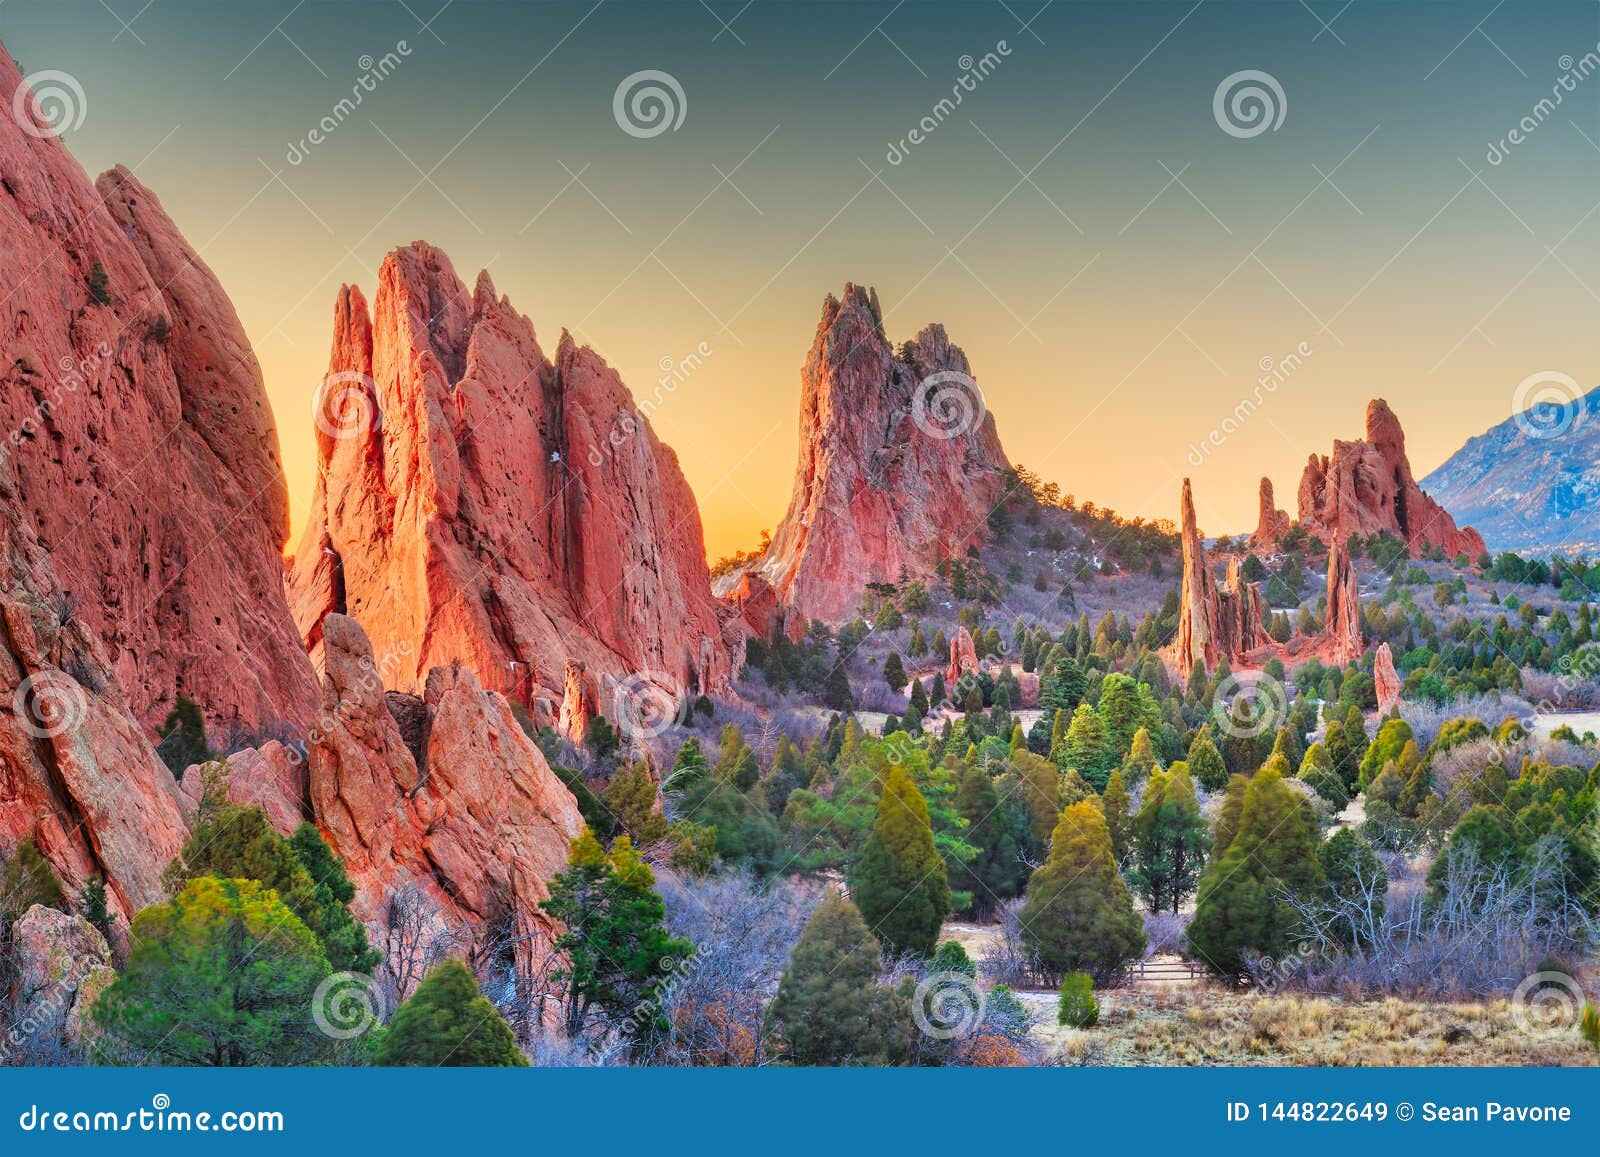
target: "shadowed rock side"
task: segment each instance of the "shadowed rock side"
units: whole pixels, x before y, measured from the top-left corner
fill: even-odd
[[[1475,560],[1486,548],[1482,537],[1472,528],[1458,528],[1451,516],[1415,483],[1406,453],[1404,433],[1397,417],[1383,399],[1373,399],[1367,407],[1365,441],[1335,441],[1332,456],[1312,455],[1303,473],[1298,492],[1299,522],[1308,532],[1328,542],[1347,540],[1353,533],[1368,536],[1385,530],[1407,541],[1413,554],[1437,547],[1452,557],[1462,553]]]
[[[319,826],[347,867],[358,892],[352,910],[384,939],[399,899],[410,895],[439,927],[463,927],[477,935],[493,923],[515,933],[517,958],[525,963],[544,957],[553,925],[537,906],[548,897],[547,883],[566,863],[569,842],[583,826],[575,801],[518,724],[505,697],[482,688],[472,673],[455,663],[428,672],[423,695],[412,707],[419,714],[414,751],[396,718],[396,705],[387,699],[369,641],[354,619],[333,613],[323,621],[325,665],[323,716],[308,754],[311,803]]]
[[[986,536],[989,511],[1003,493],[1008,463],[994,425],[972,383],[967,358],[937,324],[924,329],[896,355],[886,335],[875,292],[847,284],[842,300],[829,296],[802,374],[798,463],[790,506],[766,553],[752,566],[773,590],[786,615],[801,619],[786,626],[795,635],[810,618],[836,622],[849,614],[869,582],[897,580],[903,570],[917,577],[931,573],[942,557],[954,556]],[[733,578],[720,585],[726,594],[738,580]],[[916,391],[926,381],[928,390],[919,402]]]
[[[1183,566],[1178,634],[1166,653],[1179,677],[1187,679],[1197,660],[1209,671],[1224,657],[1232,663],[1242,662],[1251,651],[1271,643],[1266,629],[1263,602],[1259,585],[1243,581],[1237,557],[1229,560],[1225,582],[1219,589],[1197,528],[1190,481],[1185,478],[1182,489],[1180,542]]]
[[[389,686],[417,690],[430,668],[457,661],[476,671],[486,686],[530,703],[543,694],[561,700],[566,660],[577,659],[592,676],[649,672],[681,690],[724,691],[743,654],[743,629],[724,621],[711,595],[698,508],[671,450],[659,443],[614,370],[563,332],[553,360],[545,358],[530,322],[496,294],[486,272],[470,294],[441,251],[419,242],[391,253],[383,263],[373,309],[354,286],[338,293],[330,369],[319,409],[318,473],[311,515],[289,579],[294,618],[316,660],[321,661],[323,617],[337,611],[359,620],[374,644]]]
[[[0,299],[0,456],[73,615],[98,637],[133,715],[148,725],[158,724],[179,692],[200,703],[216,733],[250,730],[278,721],[302,722],[316,700],[315,679],[283,600],[281,552],[288,526],[286,493],[273,420],[256,360],[227,296],[151,195],[125,168],[105,173],[95,186],[57,138],[25,131],[12,109],[20,78],[8,52],[0,55],[0,204],[0,265],[7,273],[7,291]]]
[[[126,921],[141,907],[163,898],[160,874],[181,848],[186,830],[176,782],[127,706],[127,697],[88,618],[76,615],[52,575],[51,565],[6,470],[0,470],[0,731],[0,847],[11,849],[22,839],[33,838],[70,895],[76,896],[96,876],[104,879],[110,904]]]

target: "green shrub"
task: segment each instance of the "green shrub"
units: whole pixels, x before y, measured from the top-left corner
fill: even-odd
[[[1098,1023],[1100,1007],[1094,996],[1093,979],[1085,972],[1073,972],[1066,975],[1061,984],[1058,1015],[1059,1025],[1082,1029],[1092,1028]]]

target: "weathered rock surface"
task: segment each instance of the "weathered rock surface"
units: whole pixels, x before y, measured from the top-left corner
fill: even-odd
[[[551,925],[537,905],[548,896],[546,884],[566,862],[569,841],[583,826],[575,801],[519,726],[502,694],[484,690],[471,672],[456,663],[434,668],[425,678],[426,737],[420,758],[412,751],[388,706],[370,642],[354,619],[332,613],[322,623],[326,673],[322,714],[309,751],[310,793],[317,824],[346,865],[358,892],[352,909],[385,942],[396,897],[408,892],[422,894],[440,919],[480,934],[493,925],[517,930],[519,958],[534,959],[547,948]]]
[[[12,979],[7,997],[13,1020],[10,1025],[26,1042],[27,1057],[17,1058],[38,1060],[53,1048],[69,1050],[93,1031],[92,1012],[95,999],[116,977],[110,948],[102,934],[82,917],[35,904],[11,925],[10,952]],[[0,1060],[10,1052],[11,1039],[0,1037]]]
[[[687,691],[722,692],[742,659],[743,629],[723,619],[710,591],[698,508],[671,450],[659,443],[614,370],[563,332],[553,360],[545,357],[530,322],[496,294],[486,272],[469,293],[442,252],[421,242],[392,252],[383,263],[373,309],[352,285],[338,294],[329,377],[321,393],[318,477],[310,520],[289,583],[295,619],[315,659],[321,659],[323,617],[331,611],[355,617],[370,635],[389,686],[417,691],[430,668],[460,661],[488,685],[532,705],[541,689],[560,697],[568,658],[597,673],[653,672]]]
[[[1265,624],[1265,612],[1259,585],[1243,581],[1238,558],[1229,559],[1225,584],[1219,588],[1197,527],[1190,481],[1186,478],[1182,487],[1180,543],[1183,564],[1178,635],[1166,652],[1179,677],[1187,679],[1197,660],[1209,671],[1224,657],[1233,663],[1245,659],[1252,650],[1270,643]]]
[[[967,627],[961,626],[954,637],[950,638],[949,659],[945,674],[947,689],[952,696],[957,695],[956,685],[966,673],[978,670],[978,662],[975,649],[975,642]]]
[[[0,56],[0,230],[0,265],[9,275],[0,313],[0,424],[7,435],[4,467],[22,496],[28,522],[50,556],[55,579],[73,614],[98,637],[135,718],[157,725],[179,692],[200,703],[216,735],[282,721],[299,722],[316,701],[316,684],[283,599],[281,552],[288,525],[286,494],[273,419],[256,359],[226,294],[150,193],[120,166],[93,183],[57,138],[23,130],[23,118],[10,115],[20,78],[8,52]]]
[[[765,640],[771,640],[778,631],[784,631],[791,641],[799,641],[804,637],[808,624],[804,614],[797,613],[788,616],[773,586],[757,571],[745,570],[732,579],[722,596],[738,611],[746,627],[753,636]]]
[[[1290,529],[1291,521],[1288,512],[1276,508],[1273,484],[1269,478],[1264,477],[1260,480],[1258,525],[1251,539],[1252,548],[1275,550]]]
[[[1395,666],[1392,653],[1387,642],[1382,642],[1374,654],[1373,674],[1379,714],[1386,715],[1398,704],[1401,694],[1402,682]]]
[[[593,683],[582,664],[568,659],[565,667],[564,688],[557,725],[558,733],[575,745],[582,743],[588,727],[596,714],[598,696]]]
[[[1459,528],[1446,510],[1421,490],[1413,478],[1400,422],[1383,399],[1373,399],[1366,410],[1366,438],[1361,441],[1335,441],[1332,456],[1312,455],[1303,473],[1298,492],[1299,522],[1306,530],[1328,542],[1347,540],[1353,533],[1368,536],[1385,530],[1405,540],[1414,555],[1436,547],[1452,557],[1462,553],[1475,560],[1485,549],[1482,537],[1472,528]]]
[[[95,632],[54,582],[49,556],[39,542],[8,469],[0,463],[0,847],[8,851],[20,840],[31,837],[73,895],[98,876],[106,881],[109,905],[126,920],[139,908],[162,897],[161,872],[178,853],[186,833],[177,784],[127,705],[127,697]]]
[[[1327,662],[1341,666],[1359,657],[1363,651],[1359,584],[1354,564],[1340,541],[1336,539],[1330,547],[1326,589],[1325,649]]]
[[[274,829],[288,837],[308,817],[308,776],[305,759],[297,752],[274,739],[257,748],[242,749],[227,756],[227,797],[230,802],[243,806],[259,806]],[[205,765],[197,765],[186,770],[179,784],[186,815],[192,819],[200,804],[207,778]]]
[[[964,355],[938,324],[923,329],[897,356],[885,333],[876,293],[851,283],[840,300],[829,295],[802,376],[798,465],[789,510],[754,569],[770,584],[788,615],[835,622],[847,616],[870,582],[896,581],[903,571],[915,577],[930,574],[939,561],[985,539],[989,511],[1004,492],[1008,461]]]

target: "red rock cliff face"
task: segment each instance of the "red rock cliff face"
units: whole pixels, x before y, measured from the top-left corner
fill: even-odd
[[[0,54],[0,229],[0,267],[7,275],[0,307],[0,418],[6,469],[73,614],[97,636],[133,714],[147,725],[159,723],[178,692],[200,702],[214,728],[240,730],[275,721],[302,721],[317,699],[315,681],[282,597],[281,551],[287,532],[287,502],[273,419],[255,358],[227,296],[151,195],[125,168],[104,174],[95,187],[58,139],[27,132],[12,114],[19,77],[8,52]]]
[[[1474,560],[1486,549],[1482,537],[1472,528],[1458,528],[1449,514],[1416,485],[1406,453],[1404,433],[1399,421],[1383,398],[1370,401],[1366,414],[1366,438],[1358,442],[1335,441],[1332,456],[1311,456],[1299,486],[1299,521],[1309,532],[1329,541],[1344,541],[1354,534],[1369,535],[1386,530],[1407,541],[1414,555],[1438,546],[1449,555],[1465,554]]]
[[[346,286],[338,296],[330,371],[319,412],[319,467],[312,513],[289,582],[295,619],[315,657],[320,657],[322,620],[331,611],[357,618],[371,639],[391,687],[418,689],[430,668],[459,661],[477,672],[485,686],[527,701],[542,687],[559,700],[568,658],[598,675],[649,672],[685,689],[723,691],[742,656],[742,631],[724,625],[710,591],[698,507],[671,450],[659,443],[617,375],[598,355],[562,334],[553,360],[545,357],[529,321],[496,294],[486,272],[469,293],[442,252],[419,241],[385,259],[372,311],[358,289]]]
[[[1008,461],[970,373],[966,357],[937,324],[923,329],[909,345],[907,360],[897,356],[884,332],[881,311],[873,291],[851,284],[841,300],[829,296],[802,374],[799,459],[790,508],[757,568],[790,616],[837,621],[847,616],[871,581],[895,581],[903,569],[915,576],[930,574],[939,561],[986,537],[988,512],[1003,493]]]

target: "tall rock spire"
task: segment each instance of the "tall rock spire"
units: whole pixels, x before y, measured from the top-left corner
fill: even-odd
[[[1177,636],[1167,653],[1179,676],[1186,679],[1197,661],[1210,671],[1224,657],[1231,662],[1245,658],[1249,652],[1271,642],[1265,627],[1265,609],[1258,585],[1243,580],[1238,558],[1230,558],[1224,585],[1219,590],[1197,527],[1190,480],[1185,478],[1182,486],[1180,541],[1183,571],[1180,595],[1180,618]]]

